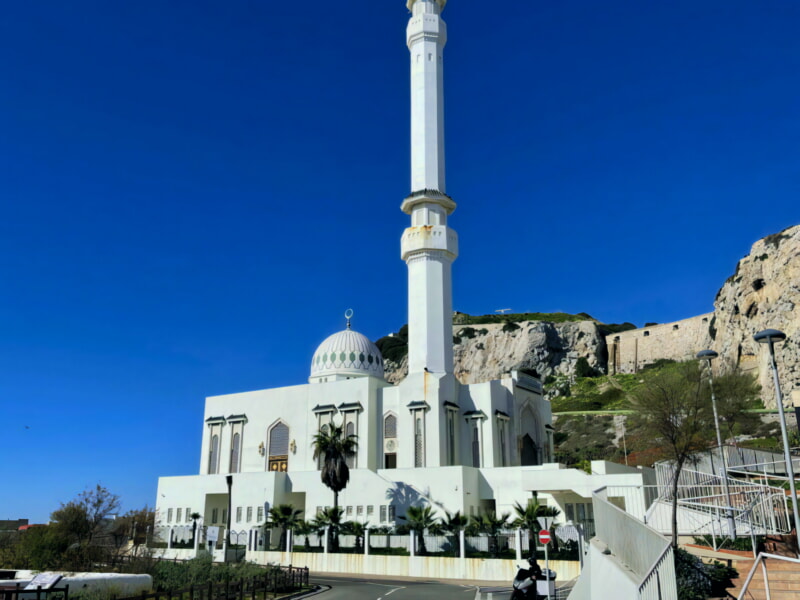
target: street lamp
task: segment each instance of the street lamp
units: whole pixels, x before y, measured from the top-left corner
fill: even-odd
[[[707,364],[709,381],[716,434],[718,444],[718,448],[722,457],[722,477],[727,506],[726,511],[729,536],[731,540],[736,539],[736,528],[728,479],[728,468],[726,452],[722,446],[721,434],[713,384],[712,367],[711,360],[718,357],[718,353],[712,350],[703,350],[696,355],[699,360],[705,360]]]
[[[789,482],[794,519],[795,533],[798,539],[798,547],[800,550],[800,516],[798,516],[798,508],[793,466],[790,453],[783,403],[780,387],[774,350],[774,343],[783,341],[787,338],[783,332],[772,329],[766,329],[754,335],[754,341],[768,345],[775,389],[776,401],[779,413],[787,475]]]

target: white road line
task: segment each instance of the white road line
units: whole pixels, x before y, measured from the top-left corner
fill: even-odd
[[[398,587],[386,593],[386,597],[387,596],[400,589],[405,589],[405,586],[401,586],[403,587]]]

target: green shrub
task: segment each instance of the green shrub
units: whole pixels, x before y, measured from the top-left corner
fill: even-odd
[[[595,370],[589,365],[587,358],[582,356],[577,359],[575,366],[575,375],[580,378],[585,378],[594,377],[596,374]]]
[[[505,322],[502,328],[503,333],[504,332],[512,332],[520,329],[520,326],[515,323],[511,321],[506,321],[508,322]]]

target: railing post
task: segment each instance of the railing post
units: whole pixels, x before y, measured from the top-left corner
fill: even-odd
[[[516,560],[521,563],[522,560],[522,532],[521,528],[517,528],[515,532],[516,552]]]
[[[416,554],[416,533],[414,529],[410,529],[410,556],[415,558]]]
[[[466,553],[465,532],[463,528],[459,532],[459,556],[462,560],[466,558]]]

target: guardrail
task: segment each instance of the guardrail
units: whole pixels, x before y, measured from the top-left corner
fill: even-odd
[[[657,532],[609,501],[607,488],[603,487],[593,493],[593,504],[598,538],[607,545],[611,552],[633,572],[638,580],[639,598],[643,600],[677,600],[677,588],[673,550],[669,541]]]

